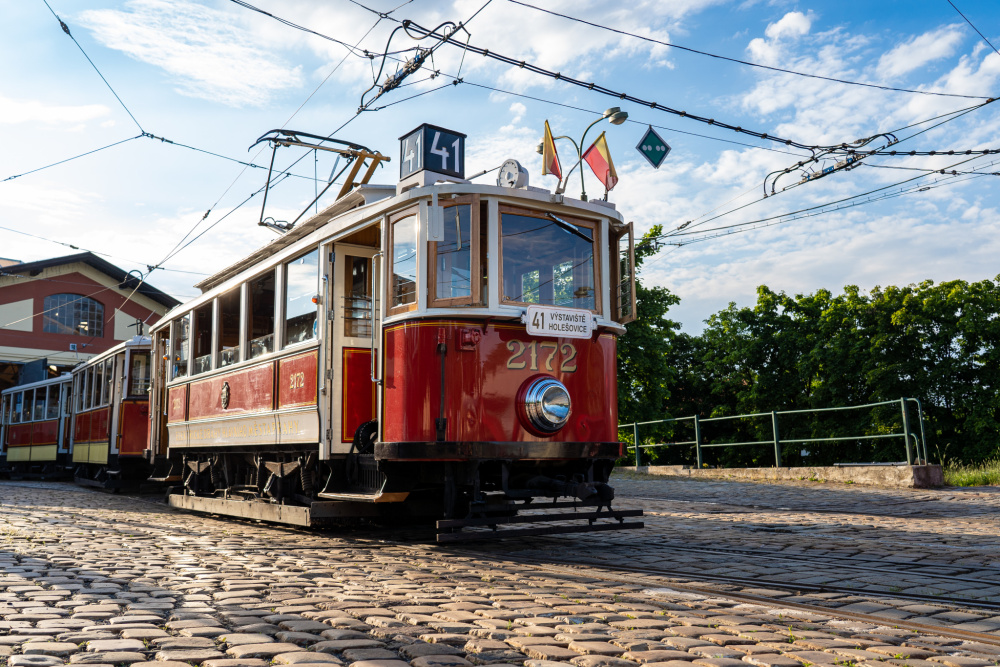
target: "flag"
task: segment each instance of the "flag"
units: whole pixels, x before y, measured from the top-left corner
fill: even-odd
[[[605,133],[602,132],[595,142],[583,153],[583,157],[599,180],[603,183],[608,191],[614,188],[618,179],[605,138]]]
[[[556,149],[549,125],[546,119],[543,143],[543,160],[542,175],[553,174],[562,179],[561,168]]]

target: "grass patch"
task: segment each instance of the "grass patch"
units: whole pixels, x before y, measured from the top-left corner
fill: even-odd
[[[972,486],[1000,486],[1000,457],[980,464],[964,465],[959,463],[949,462],[943,469],[944,481],[946,485],[963,487]]]

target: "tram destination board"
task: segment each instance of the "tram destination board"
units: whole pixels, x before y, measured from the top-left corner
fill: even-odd
[[[530,335],[556,337],[579,338],[585,339],[590,337],[594,328],[594,315],[589,311],[585,310],[532,305],[527,308],[525,316],[526,332]]]
[[[424,124],[400,138],[400,180],[420,171],[425,170],[463,179],[465,166],[464,155],[466,135],[465,134],[428,124]]]

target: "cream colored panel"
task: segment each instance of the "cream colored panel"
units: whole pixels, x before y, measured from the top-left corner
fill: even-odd
[[[264,415],[227,419],[198,421],[168,426],[171,448],[184,448],[212,446],[272,444],[278,442],[278,429],[277,420],[274,415]]]
[[[73,463],[87,463],[89,459],[90,443],[74,443],[73,447],[72,460]]]
[[[296,443],[319,443],[320,425],[318,412],[313,409],[308,411],[289,413],[281,413],[277,414],[280,437],[281,444]]]
[[[7,458],[8,462],[15,462],[30,461],[31,446],[18,446],[16,447],[9,447],[7,454]]]
[[[57,445],[53,444],[51,445],[36,445],[31,447],[31,462],[48,462],[56,460],[57,450]]]
[[[18,301],[0,305],[0,320],[3,324],[12,323],[2,328],[7,330],[26,331],[30,332],[33,328],[33,299]]]

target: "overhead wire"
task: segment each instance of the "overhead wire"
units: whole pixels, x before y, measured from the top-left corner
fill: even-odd
[[[989,99],[989,96],[978,96],[912,89],[908,89],[830,77],[771,66],[708,52],[692,48],[615,28],[562,13],[536,6],[520,0],[507,0],[511,3],[562,18],[611,32],[663,46],[752,67],[798,76],[822,80],[849,85],[865,87],[889,91],[916,94],[974,99]]]
[[[96,72],[141,132],[145,133],[145,130],[105,77],[100,70],[72,34],[67,24],[60,18],[49,4],[47,0],[42,0],[46,6],[59,23],[62,30],[74,43]]]
[[[971,21],[951,0],[947,0],[948,2],[955,10],[969,25],[999,56],[1000,52],[990,41]]]
[[[145,134],[141,134],[112,143],[93,150],[40,167],[21,173],[9,176],[0,182],[6,182],[53,167],[114,147],[143,137]]]

